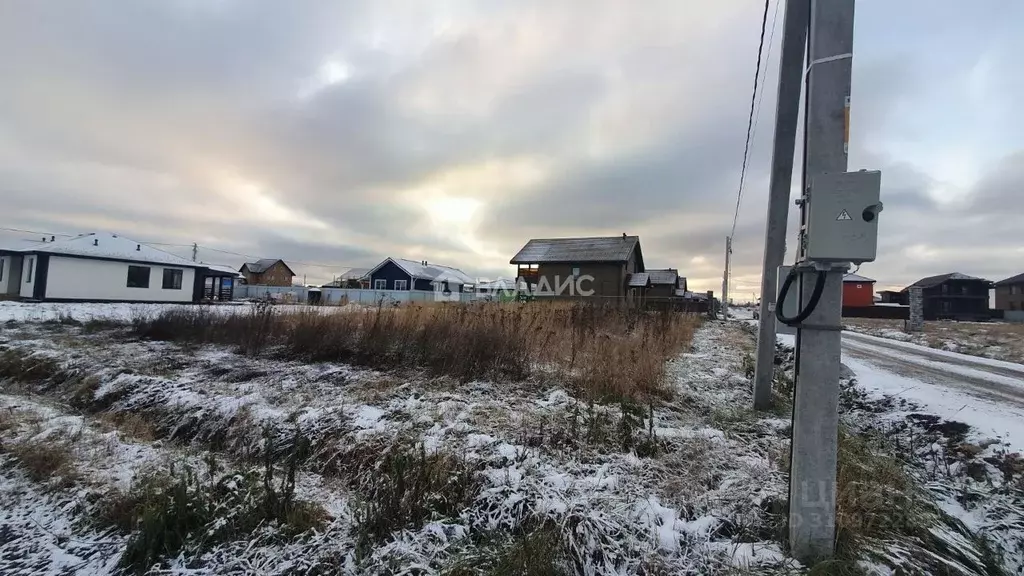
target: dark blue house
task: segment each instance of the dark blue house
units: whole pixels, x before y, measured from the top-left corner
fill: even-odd
[[[368,272],[369,284],[371,289],[378,290],[416,290],[429,291],[446,289],[452,292],[462,292],[465,286],[473,286],[476,280],[458,269],[440,265],[389,257]]]

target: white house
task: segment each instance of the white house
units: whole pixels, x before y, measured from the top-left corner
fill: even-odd
[[[0,298],[20,298],[22,264],[23,260],[23,251],[46,242],[46,237],[41,240],[20,240],[9,243],[0,248]]]
[[[201,300],[204,278],[209,272],[206,266],[113,234],[89,233],[66,239],[35,243],[28,247],[0,252],[3,268],[1,284],[2,294],[40,301],[179,302],[191,302]]]

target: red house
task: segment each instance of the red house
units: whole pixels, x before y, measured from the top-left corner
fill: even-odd
[[[842,306],[847,307],[868,307],[874,305],[874,291],[873,289],[875,280],[855,274],[845,274],[843,281]]]

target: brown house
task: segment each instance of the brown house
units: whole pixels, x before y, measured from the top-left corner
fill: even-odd
[[[585,296],[612,299],[624,299],[630,292],[644,289],[629,286],[632,275],[644,272],[643,258],[638,236],[623,235],[614,237],[531,239],[509,262],[518,266],[517,278],[524,280],[536,295]]]
[[[669,268],[670,269],[649,269],[646,271],[649,275],[651,285],[646,294],[648,300],[654,299],[658,300],[676,297],[676,292],[679,288],[679,279],[678,270]]]
[[[243,276],[247,284],[254,285],[277,286],[291,286],[295,274],[282,259],[261,259],[255,262],[247,263],[243,264],[239,271]]]
[[[1024,311],[1024,273],[1022,273],[995,283],[995,308],[1000,310],[1009,311]]]

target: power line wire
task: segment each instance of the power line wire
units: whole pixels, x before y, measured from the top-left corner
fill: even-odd
[[[294,264],[314,267],[333,268],[349,268],[350,266],[334,263],[316,263],[285,259],[288,262]],[[262,257],[215,248],[204,245],[198,245],[199,248],[232,255],[239,256],[250,259],[259,259]]]
[[[760,94],[758,97],[757,107],[754,118],[754,123],[750,138],[751,140],[751,146],[750,155],[753,156],[753,151],[756,139],[757,128],[759,123],[759,119],[762,101],[765,93],[764,86],[767,79],[767,73],[761,77],[761,83]],[[771,31],[767,45],[767,51],[765,55],[764,66],[766,70],[769,68],[773,45],[773,41],[776,29],[777,17],[782,0],[777,0],[772,21]]]
[[[48,232],[36,231],[14,228],[0,227],[0,231],[6,231],[39,235],[50,236],[58,236],[71,237],[74,235],[68,234]]]
[[[737,223],[742,196],[752,131],[754,119],[755,108],[757,99],[761,65],[764,46],[764,42],[767,25],[767,21],[770,4],[770,0],[765,0],[764,9],[762,19],[759,45],[749,114],[743,158],[741,169],[741,174],[736,204],[730,237],[734,236]]]
[[[754,116],[753,128],[749,137],[750,154],[745,154],[746,157],[752,156],[754,148],[761,107],[765,91],[764,86],[767,79],[767,71],[765,75],[761,75],[761,79],[756,109]],[[768,41],[764,61],[764,68],[767,70],[770,65],[770,60],[772,52],[774,36],[776,31],[778,13],[783,0],[776,0],[772,21],[771,30]],[[741,201],[743,189],[743,185],[741,181],[741,187],[738,197],[736,212],[733,225],[733,236],[738,218],[739,205]],[[733,277],[731,273],[732,267],[730,262],[728,273],[729,292],[733,294]]]

